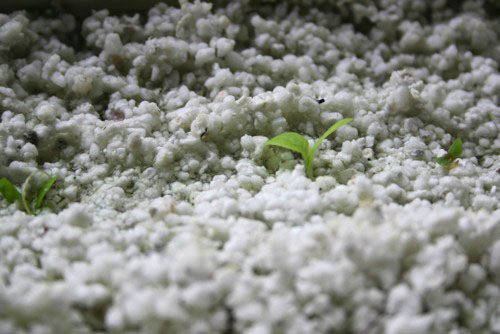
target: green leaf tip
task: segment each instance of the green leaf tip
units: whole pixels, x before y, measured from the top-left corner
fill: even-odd
[[[311,159],[315,153],[317,149],[324,140],[335,131],[339,128],[351,122],[353,118],[344,118],[346,119],[339,120],[328,129],[314,144],[311,150]]]
[[[331,134],[339,128],[347,124],[352,121],[352,118],[346,118],[336,122],[315,142],[310,149],[307,139],[302,135],[292,132],[286,132],[279,135],[268,140],[264,145],[272,145],[284,148],[297,152],[301,154],[305,164],[307,176],[311,179],[314,179],[313,170],[313,159],[316,151],[322,142]]]
[[[455,159],[459,157],[461,155],[462,151],[462,142],[460,138],[456,138],[450,147],[448,151],[448,154]]]

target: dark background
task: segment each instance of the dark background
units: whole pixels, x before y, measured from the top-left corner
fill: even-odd
[[[92,10],[98,10],[106,8],[115,13],[124,12],[137,12],[147,10],[157,3],[162,2],[178,6],[178,0],[60,0],[56,1],[52,0],[0,0],[0,13],[6,13],[18,10],[30,10],[51,8],[51,4],[58,6],[78,17],[85,17],[89,15]]]

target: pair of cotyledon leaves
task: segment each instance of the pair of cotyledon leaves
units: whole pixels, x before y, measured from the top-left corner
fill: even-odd
[[[456,138],[450,147],[447,154],[437,158],[436,162],[441,165],[448,168],[453,166],[453,162],[461,155],[462,151],[462,142],[460,138]]]
[[[7,178],[0,178],[0,192],[5,199],[10,203],[17,202],[21,208],[23,208],[25,212],[31,215],[37,214],[41,209],[46,195],[56,180],[58,176],[51,176],[44,182],[42,184],[35,196],[30,196],[28,188],[30,186],[35,173],[33,173],[25,181],[20,192]]]
[[[310,179],[314,179],[313,170],[313,159],[317,149],[324,140],[336,130],[352,121],[352,118],[346,118],[336,122],[310,147],[306,138],[298,133],[290,132],[286,132],[272,138],[265,143],[265,145],[272,145],[285,148],[301,154],[306,167],[306,174]]]

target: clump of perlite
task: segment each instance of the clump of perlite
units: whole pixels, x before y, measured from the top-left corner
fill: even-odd
[[[37,168],[59,178],[49,197],[56,207],[33,218],[4,201],[0,201],[0,333],[72,333],[76,332],[205,333],[491,333],[500,332],[500,251],[499,170],[500,24],[491,14],[492,1],[379,2],[246,1],[182,2],[177,7],[159,3],[145,15],[113,16],[106,10],[95,12],[81,23],[68,14],[40,16],[24,12],[0,15],[0,175],[18,186]],[[308,179],[300,157],[286,150],[269,151],[266,141],[284,132],[299,132],[310,144],[338,120],[353,118],[320,145],[311,166],[316,180]],[[446,172],[436,162],[459,136],[463,142],[459,166]]]

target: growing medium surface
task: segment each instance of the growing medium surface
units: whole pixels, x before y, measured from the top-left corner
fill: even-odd
[[[18,186],[37,169],[58,178],[46,196],[47,207],[35,217],[0,198],[0,333],[284,333],[488,334],[500,332],[500,134],[500,8],[495,1],[243,1],[183,2],[177,8],[159,4],[144,15],[113,16],[102,10],[80,22],[54,9],[41,14],[22,12],[0,15],[0,176]],[[313,161],[315,180],[307,178],[302,157],[290,151],[263,145],[269,139],[287,131],[304,135],[311,146],[333,123],[346,117],[354,120],[336,131],[321,144]],[[458,165],[450,170],[435,163],[458,137],[463,143]]]

